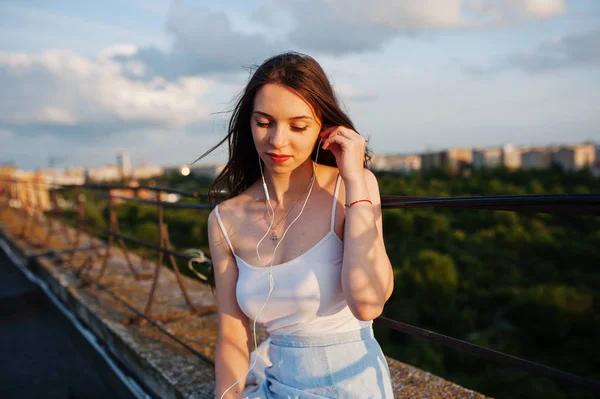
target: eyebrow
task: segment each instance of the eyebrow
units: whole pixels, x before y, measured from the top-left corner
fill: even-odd
[[[304,119],[308,119],[313,120],[313,118],[309,116],[302,115],[300,116],[295,116],[288,119],[291,120],[295,120]],[[261,111],[255,111],[252,113],[261,115],[271,119],[276,119],[267,113],[262,111]]]

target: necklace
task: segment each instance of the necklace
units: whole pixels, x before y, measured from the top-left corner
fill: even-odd
[[[276,245],[278,240],[277,232],[276,231],[279,226],[287,217],[291,212],[301,197],[298,197],[294,202],[290,208],[282,218],[273,226],[271,230],[272,230],[271,236],[270,238],[273,243],[273,245]]]
[[[271,235],[270,239],[274,245],[272,246],[276,246],[278,240],[277,231],[276,231],[279,226],[287,217],[291,212],[295,206],[296,204],[305,194],[301,194],[293,203],[289,210],[285,213],[285,214],[271,229]],[[314,173],[307,187],[307,191],[309,190],[314,181],[315,175],[314,177]],[[267,213],[270,214],[270,212]]]

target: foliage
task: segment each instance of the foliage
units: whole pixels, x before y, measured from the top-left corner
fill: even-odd
[[[395,270],[395,290],[384,311],[385,316],[589,378],[600,380],[599,348],[600,344],[600,249],[600,219],[583,216],[428,208],[424,209],[392,209],[382,212],[386,246]],[[393,331],[378,329],[378,335],[385,352],[405,362],[427,370],[478,391],[497,398],[526,397],[554,398],[593,397],[587,391],[568,387],[535,375],[507,370],[482,359]],[[490,195],[557,194],[600,193],[600,180],[588,172],[532,171],[498,169],[473,172],[469,177],[457,176],[443,170],[405,176],[383,173],[378,176],[382,194],[431,197],[448,196],[452,197]]]

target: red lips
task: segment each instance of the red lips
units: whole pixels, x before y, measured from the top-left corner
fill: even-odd
[[[268,156],[276,163],[282,163],[286,161],[292,157],[290,155],[276,154],[271,153],[267,153]]]

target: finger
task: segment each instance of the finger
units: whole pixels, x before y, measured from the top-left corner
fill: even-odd
[[[336,137],[341,137],[346,138],[352,140],[356,134],[354,131],[340,127],[331,133],[327,140],[331,141]]]
[[[339,134],[339,127],[332,127],[323,132],[324,133],[322,139],[322,141],[326,144],[321,148],[325,149],[329,148],[329,144],[332,142],[329,140]]]
[[[332,131],[333,132],[340,127],[337,126],[331,126],[333,127],[329,127],[321,131],[319,134],[320,137],[325,138],[331,135]]]
[[[325,140],[325,144],[323,145],[323,149],[327,149],[329,148],[331,144],[335,143],[341,146],[341,147],[349,142],[349,139],[338,132],[334,132],[332,135]]]
[[[345,128],[340,126],[337,130],[337,134],[350,139],[360,139],[364,138],[360,134],[353,130],[349,128]]]

